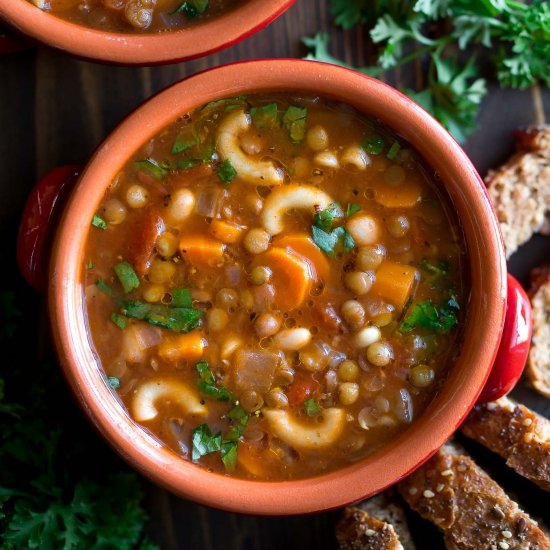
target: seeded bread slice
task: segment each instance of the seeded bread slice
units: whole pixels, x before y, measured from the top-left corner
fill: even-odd
[[[358,508],[352,507],[348,507],[344,511],[342,516],[336,527],[336,535],[340,550],[404,550],[396,532],[391,524],[379,520],[375,518]]]
[[[547,265],[533,270],[531,274],[531,288],[529,292],[533,313],[533,334],[526,372],[533,387],[543,395],[550,398],[550,266]]]
[[[404,510],[393,490],[388,490],[360,503],[353,507],[346,508],[337,527],[337,537],[341,549],[370,548],[383,550],[387,549],[400,548],[407,550],[416,550],[409,528]],[[377,541],[378,532],[382,534]],[[385,544],[381,545],[383,539]]]
[[[543,489],[550,491],[550,421],[524,406],[505,397],[493,402],[475,406],[462,426],[463,433],[505,458],[507,465],[514,469],[518,473],[537,484]]]
[[[501,167],[488,173],[485,179],[489,194],[495,208],[500,225],[508,258],[536,232],[550,235],[550,126],[540,126],[518,131],[516,135],[517,152]]]
[[[399,491],[410,506],[423,517],[433,522],[443,531],[446,547],[450,550],[476,550],[480,549],[501,550],[550,550],[550,540],[531,518],[519,508],[517,504],[508,497],[501,487],[460,448],[452,444],[447,444],[440,449],[438,453],[406,479],[399,484]]]

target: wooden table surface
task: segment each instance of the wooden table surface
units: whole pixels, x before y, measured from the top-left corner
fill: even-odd
[[[332,27],[328,0],[298,0],[297,4],[270,26],[249,39],[223,52],[192,62],[152,68],[131,68],[106,66],[77,60],[41,46],[0,59],[0,201],[1,253],[9,261],[2,276],[2,285],[22,286],[13,260],[17,224],[27,194],[37,178],[58,165],[85,162],[98,144],[121,119],[153,93],[186,76],[209,67],[236,60],[266,57],[301,57],[307,53],[300,39],[322,29],[331,33],[334,53],[348,62],[365,64],[369,49],[368,36],[363,28],[344,33]],[[163,549],[310,549],[335,548],[334,525],[338,512],[301,517],[271,518],[244,516],[212,510],[177,498],[156,487],[150,486],[147,504],[151,519],[148,531]],[[464,146],[481,174],[504,160],[511,151],[513,144],[512,131],[519,126],[543,122],[550,114],[550,91],[540,89],[521,91],[501,90],[492,85],[489,97],[484,101],[479,119],[479,130]],[[515,492],[526,509],[550,523],[547,495],[513,474],[500,461],[471,443],[468,447],[508,490]],[[550,260],[550,239],[536,236],[511,259],[509,269],[524,282],[530,269],[545,260]],[[413,518],[413,528],[421,549],[436,550],[443,547],[441,538],[435,529],[423,521]],[[546,415],[550,416],[550,402],[530,390],[523,383],[514,391],[517,397]],[[402,74],[389,74],[386,79],[393,84],[401,85]]]

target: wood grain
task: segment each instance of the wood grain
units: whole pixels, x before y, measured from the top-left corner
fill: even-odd
[[[125,116],[149,96],[172,83],[198,71],[227,62],[264,57],[303,57],[307,52],[300,39],[321,30],[330,33],[334,53],[349,63],[366,65],[373,51],[365,28],[343,32],[332,27],[327,0],[300,0],[293,8],[269,27],[230,49],[204,59],[162,67],[131,68],[100,65],[70,58],[62,53],[39,47],[0,59],[0,157],[3,161],[0,173],[0,221],[4,238],[1,245],[3,255],[10,258],[9,268],[3,276],[4,284],[20,284],[13,259],[16,227],[27,194],[37,178],[59,164],[85,162],[104,136]],[[337,546],[332,529],[338,512],[303,517],[269,518],[236,515],[209,509],[177,498],[156,487],[150,486],[148,504],[151,517],[149,532],[165,549],[222,549],[226,550],[255,549],[328,549]],[[513,148],[512,130],[518,127],[550,118],[550,91],[538,89],[523,91],[501,90],[492,84],[489,97],[484,101],[479,119],[480,129],[464,146],[481,174],[504,160]],[[518,494],[523,503],[534,513],[550,521],[548,506],[542,506],[544,494],[512,474],[498,459],[474,445],[468,444],[482,464],[491,468],[498,480]],[[509,269],[524,282],[531,268],[550,256],[550,238],[536,237],[510,260]],[[442,549],[441,538],[433,527],[415,518],[413,528],[423,548]],[[543,413],[550,415],[550,400],[545,400],[521,384],[514,395]],[[393,84],[416,85],[419,77],[419,64],[407,71],[385,75],[384,79]]]

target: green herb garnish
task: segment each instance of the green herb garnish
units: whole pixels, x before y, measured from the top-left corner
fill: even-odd
[[[362,145],[362,147],[366,153],[373,155],[378,155],[382,153],[384,149],[385,145],[384,139],[380,136],[376,136],[365,141]]]
[[[111,388],[116,390],[120,388],[121,386],[121,384],[119,378],[113,376],[109,376],[107,379],[108,383]]]
[[[171,291],[170,293],[172,298],[171,305],[173,307],[192,308],[192,299],[191,290],[188,288],[179,288]]]
[[[290,106],[285,113],[283,117],[283,123],[289,134],[291,139],[294,143],[298,143],[302,142],[305,136],[305,127],[308,113],[307,108],[303,108],[295,106]]]
[[[107,224],[98,214],[94,214],[91,224],[95,227],[104,230],[107,228]]]
[[[358,212],[361,210],[361,206],[359,204],[353,203],[349,203],[346,208],[346,212],[345,213],[346,217],[349,217]]]
[[[391,146],[387,154],[387,158],[394,161],[398,153],[401,148],[401,145],[396,140]]]
[[[342,219],[344,215],[338,203],[334,203],[329,205],[326,209],[318,212],[314,216],[314,225],[319,228],[325,231],[330,231],[334,224],[336,219]]]
[[[137,171],[141,171],[146,173],[152,177],[157,180],[161,180],[168,174],[169,170],[169,166],[166,164],[161,164],[153,159],[146,159],[142,160],[134,161],[134,167]]]
[[[399,327],[400,333],[407,333],[418,327],[437,332],[444,333],[448,332],[455,328],[458,323],[458,314],[460,307],[454,298],[451,298],[443,305],[438,308],[433,304],[431,300],[428,300],[415,304],[412,310]]]
[[[89,260],[88,264],[87,266],[89,270],[93,269],[93,264],[92,260]]]
[[[206,360],[200,360],[195,366],[200,378],[197,383],[199,390],[205,395],[219,401],[229,401],[234,399],[231,393],[224,387],[216,384],[215,378]]]
[[[126,326],[128,321],[128,318],[115,312],[113,312],[110,317],[111,321],[121,329],[125,329]]]
[[[358,68],[363,72],[377,77],[389,70],[415,63],[423,67],[423,78],[418,80],[418,90],[404,89],[406,93],[431,113],[462,143],[475,128],[477,115],[481,101],[487,92],[486,80],[479,77],[480,68],[492,64],[495,76],[503,87],[526,88],[540,81],[550,87],[550,3],[540,0],[525,3],[514,0],[406,0],[399,2],[384,0],[373,2],[362,0],[330,0],[336,24],[346,28],[366,24],[370,29],[370,38],[379,47],[376,65]],[[348,66],[328,52],[329,34],[320,33],[303,41],[313,50],[307,58]],[[483,47],[489,55],[475,55]]]
[[[336,248],[340,242],[344,251],[347,252],[351,251],[355,246],[353,239],[344,227],[340,226],[333,229],[332,228],[336,220],[343,219],[344,215],[339,205],[335,203],[330,205],[324,210],[316,213],[314,217],[314,222],[312,226],[312,236],[315,243],[321,250],[331,257],[335,256]]]
[[[209,4],[209,0],[186,0],[173,12],[170,14],[182,13],[188,18],[193,18],[200,14],[205,12]]]
[[[218,169],[217,174],[220,180],[224,185],[226,188],[233,180],[237,176],[237,172],[228,158],[220,166]]]
[[[221,459],[224,465],[227,472],[231,473],[235,471],[237,463],[237,449],[238,445],[237,441],[223,441],[221,449]]]
[[[221,433],[219,432],[213,435],[208,424],[201,424],[194,429],[192,433],[192,460],[195,462],[205,455],[222,450],[221,449]]]
[[[304,409],[307,415],[311,417],[316,415],[320,413],[321,409],[318,403],[315,398],[311,398],[304,401]]]
[[[101,279],[97,279],[96,283],[96,287],[102,292],[110,296],[113,294],[113,290],[110,285],[108,285],[105,281]]]
[[[127,301],[122,303],[121,309],[121,313],[128,317],[144,321],[155,326],[176,332],[189,332],[199,326],[203,315],[203,311],[195,308],[177,307],[173,307],[161,304],[151,304],[139,301]]]
[[[272,103],[259,107],[255,107],[250,109],[250,113],[252,118],[253,123],[257,128],[261,129],[268,128],[272,128],[277,125],[278,107],[276,103]]]
[[[123,287],[125,293],[128,293],[136,289],[140,286],[140,282],[138,277],[132,266],[128,262],[124,261],[115,265],[113,268],[119,280]]]
[[[183,130],[180,133],[177,137],[173,145],[171,150],[171,154],[174,155],[181,153],[193,147],[199,143],[199,141],[190,128],[188,127]]]
[[[430,262],[426,260],[422,260],[419,265],[422,270],[436,277],[444,276],[448,273],[449,267],[448,262],[444,260],[440,260],[436,262]]]

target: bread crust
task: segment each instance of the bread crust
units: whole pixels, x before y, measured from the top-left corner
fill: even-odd
[[[533,313],[533,336],[527,364],[526,373],[532,386],[543,395],[550,398],[550,264],[534,269],[531,273],[531,287],[529,292]]]
[[[362,510],[355,507],[348,507],[344,511],[342,516],[336,527],[336,536],[341,550],[404,550],[392,525],[372,517]]]
[[[550,235],[550,126],[539,126],[517,131],[515,135],[517,152],[504,164],[495,170],[490,170],[485,179],[489,195],[493,203],[500,225],[508,258],[536,232]]]
[[[506,495],[501,487],[494,481],[460,448],[455,445],[446,444],[430,460],[399,484],[399,491],[411,507],[423,517],[433,522],[443,531],[446,547],[450,550],[471,550],[475,549],[506,550],[518,549],[543,550],[550,550],[550,540],[532,519],[525,513]]]
[[[550,491],[550,421],[532,411],[523,405],[504,397],[494,402],[476,405],[462,426],[463,433],[506,459],[506,463],[518,473],[538,485],[546,491]]]

